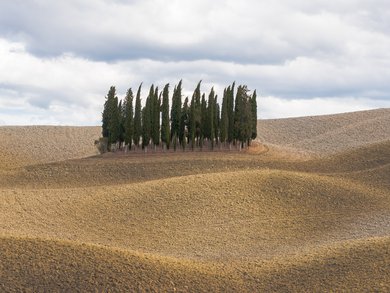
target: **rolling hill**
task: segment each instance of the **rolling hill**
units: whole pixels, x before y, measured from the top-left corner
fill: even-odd
[[[98,155],[94,143],[100,133],[100,128],[24,127],[0,127],[0,150],[2,160],[0,178],[0,291],[150,292],[248,292],[371,291],[388,292],[390,288],[390,158],[389,108],[345,114],[258,121],[260,143],[254,143],[250,149],[242,152],[181,152],[166,154],[112,154]],[[39,138],[49,132],[54,139]]]

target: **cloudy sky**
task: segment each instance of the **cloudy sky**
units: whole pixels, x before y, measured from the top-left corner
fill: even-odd
[[[182,78],[185,94],[190,95],[199,80],[203,80],[203,91],[207,92],[213,84],[220,95],[224,87],[235,81],[259,92],[258,109],[260,118],[276,118],[344,112],[390,106],[390,2],[386,0],[345,0],[341,1],[307,0],[218,0],[214,1],[198,0],[111,0],[0,0],[0,125],[40,124],[69,125],[100,125],[103,102],[110,86],[115,85],[121,99],[129,87],[135,89],[144,81],[144,97],[151,82],[161,87],[168,82],[173,86]]]

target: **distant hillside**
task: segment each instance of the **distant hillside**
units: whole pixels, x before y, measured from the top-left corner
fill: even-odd
[[[101,127],[76,127],[54,126],[6,126],[0,128],[0,169],[11,169],[17,167],[34,164],[65,160],[90,156],[99,154],[93,142],[101,136]]]
[[[380,109],[339,114],[318,116],[312,116],[295,118],[258,120],[258,138],[261,142],[293,150],[304,151],[312,154],[323,155],[332,154],[352,148],[363,146],[368,144],[382,142],[390,139],[390,108]]]

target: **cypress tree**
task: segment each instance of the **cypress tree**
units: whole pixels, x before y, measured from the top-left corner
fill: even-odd
[[[211,147],[213,150],[214,146],[215,130],[214,131],[215,118],[214,120],[215,111],[214,106],[215,108],[215,100],[214,102],[215,97],[214,88],[212,88],[209,95],[208,101],[207,118],[206,116],[207,122],[206,121],[207,127],[206,129],[207,133],[207,137],[210,141],[211,143]]]
[[[228,113],[228,120],[229,124],[228,129],[228,142],[230,143],[233,141],[234,137],[234,103],[235,105],[234,98],[235,82],[233,82],[232,86],[228,88],[228,100],[227,98],[228,104],[227,103]]]
[[[118,142],[120,138],[120,113],[118,103],[118,97],[115,95],[113,99],[111,99],[111,102],[109,108],[110,113],[111,113],[108,126],[110,135],[109,136],[109,142],[110,144],[114,144]]]
[[[243,86],[239,86],[237,91],[234,116],[234,138],[241,142],[242,147],[246,141],[249,145],[252,134],[252,113],[251,100],[247,93],[249,91],[245,85]]]
[[[181,79],[177,87],[175,87],[173,94],[172,102],[171,115],[171,137],[174,141],[174,148],[176,151],[176,141],[179,137],[180,126],[181,110],[181,94],[182,88],[181,90],[182,85],[182,81]]]
[[[119,101],[118,109],[119,119],[119,138],[120,148],[121,148],[124,142],[125,136],[125,131],[124,127],[125,119],[125,112],[124,103],[122,103],[122,99],[121,101]]]
[[[152,103],[151,98],[152,97],[148,96],[146,103],[142,110],[142,148],[146,150],[147,152],[147,148],[150,143],[151,135],[151,130],[152,114]],[[153,93],[154,95],[154,90]]]
[[[229,128],[228,117],[227,98],[227,90],[225,87],[222,103],[221,117],[220,124],[220,139],[221,143],[225,143],[227,139],[228,133],[228,126]]]
[[[108,93],[106,97],[106,100],[104,104],[104,108],[102,114],[102,136],[106,138],[110,138],[110,122],[112,114],[112,109],[113,101],[115,97],[115,91],[116,91],[114,86],[111,86]]]
[[[207,106],[205,96],[205,94],[202,94],[201,107],[200,118],[201,116],[200,122],[201,120],[200,127],[200,146],[203,147],[204,138],[207,136],[208,129],[207,120]]]
[[[189,134],[189,138],[191,142],[191,146],[192,150],[194,150],[195,144],[196,127],[195,114],[195,94],[192,95],[192,96],[190,108],[189,113],[190,111],[189,118],[189,128],[188,126]]]
[[[125,144],[128,145],[129,149],[131,149],[133,137],[134,129],[134,124],[133,97],[133,93],[131,88],[129,88],[126,95],[124,102],[124,122],[125,140]]]
[[[190,109],[189,120],[189,136],[191,140],[191,145],[193,150],[194,149],[197,140],[199,143],[199,139],[201,134],[201,95],[200,88],[202,80],[201,82],[200,80],[192,96]]]
[[[251,106],[252,124],[252,132],[251,139],[256,139],[257,135],[257,103],[256,98],[257,100],[257,95],[256,90],[255,90],[252,96],[251,101]]]
[[[152,141],[155,146],[159,145],[160,135],[160,107],[158,93],[158,88],[157,86],[154,90],[154,85],[152,84],[149,94],[148,98],[150,101],[150,133],[150,137]]]
[[[134,122],[134,144],[139,148],[140,138],[142,134],[142,123],[141,118],[142,120],[141,105],[141,94],[142,82],[139,87],[137,92],[135,105]]]
[[[167,149],[169,149],[170,141],[170,135],[169,114],[169,84],[166,84],[163,90],[162,112],[161,133],[161,141],[166,144]]]
[[[217,103],[218,96],[215,96],[214,103],[214,135],[216,143],[217,144],[219,143],[220,129],[220,107],[218,101]]]
[[[188,118],[189,114],[188,101],[188,97],[186,97],[181,112],[180,124],[179,135],[179,141],[184,150],[185,149],[187,142],[187,135],[186,130],[188,126]]]
[[[242,92],[242,88],[240,85],[237,90],[236,98],[235,99],[234,116],[233,139],[236,140],[240,140],[240,133],[243,113],[243,107]]]

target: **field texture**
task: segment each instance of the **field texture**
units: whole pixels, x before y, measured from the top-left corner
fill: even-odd
[[[0,127],[1,170],[0,175],[0,291],[9,292],[216,292],[247,292],[390,291],[390,108],[337,115],[258,121],[260,139],[248,150],[241,152],[195,152],[97,155],[94,142],[99,136],[100,128],[22,127]],[[57,139],[43,140],[27,134],[49,132]]]

